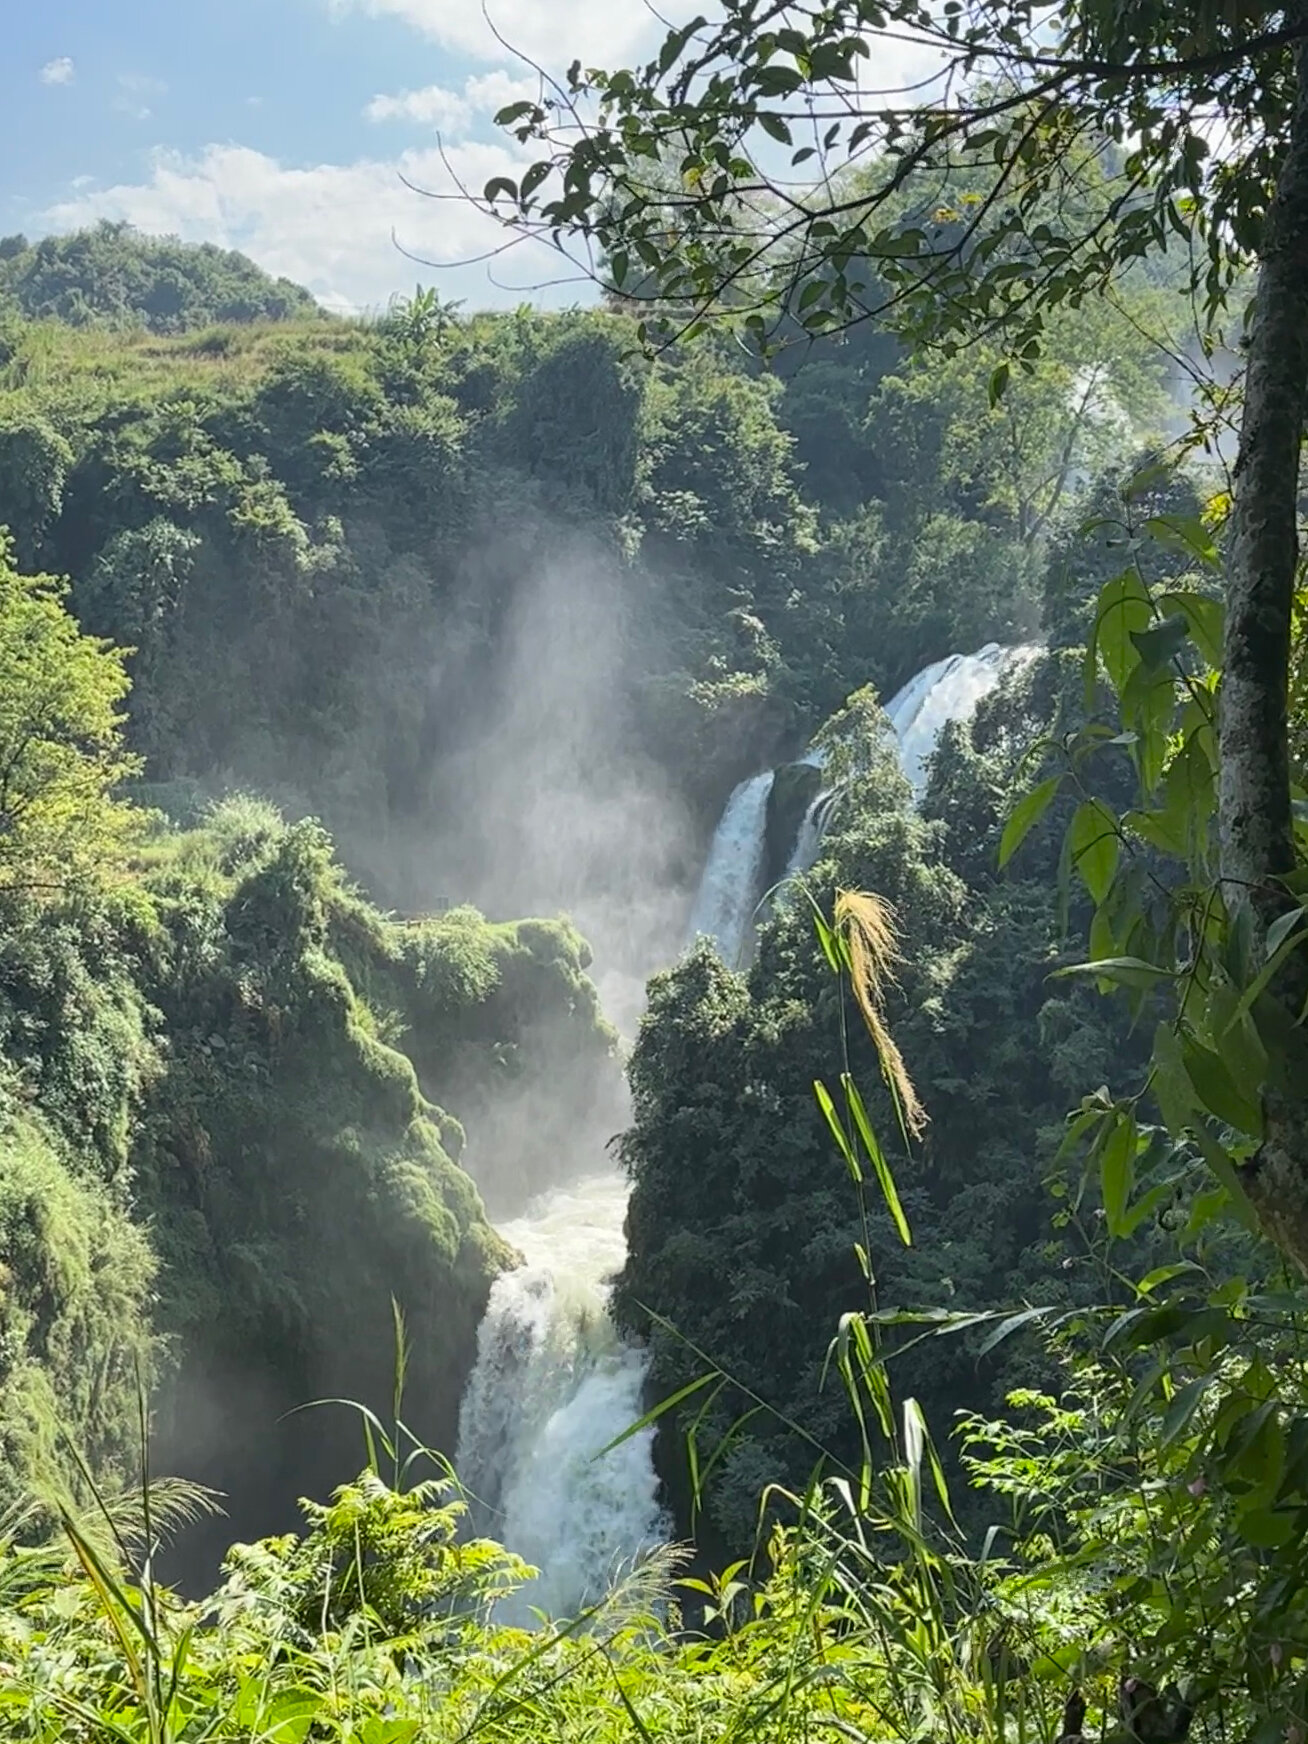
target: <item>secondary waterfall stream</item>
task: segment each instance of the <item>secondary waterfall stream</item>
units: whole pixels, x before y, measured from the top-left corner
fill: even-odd
[[[497,1279],[479,1332],[477,1360],[461,1408],[456,1467],[473,1500],[474,1525],[541,1570],[537,1578],[505,1604],[506,1619],[526,1622],[534,1609],[556,1617],[572,1616],[603,1592],[615,1573],[668,1535],[653,1464],[653,1427],[615,1443],[645,1412],[646,1354],[622,1340],[607,1313],[608,1282],[624,1263],[627,1182],[607,1169],[544,1195],[501,1232],[524,1255],[525,1265]],[[714,837],[690,918],[689,937],[710,936],[728,964],[741,961],[761,895],[768,807],[774,772],[748,777],[731,794]],[[953,655],[925,669],[901,689],[886,707],[916,799],[923,795],[927,760],[946,721],[967,719],[1010,662],[1028,653],[991,644],[972,656]],[[818,854],[832,795],[822,791],[809,806],[790,857],[791,869],[807,868]]]

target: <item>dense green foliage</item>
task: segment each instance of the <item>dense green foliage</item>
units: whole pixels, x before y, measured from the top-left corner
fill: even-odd
[[[1126,409],[1145,427],[1161,407],[1164,375],[1136,330],[1098,309],[1068,322],[1060,357],[984,408],[985,355],[923,367],[874,334],[794,360],[778,381],[722,349],[639,362],[626,318],[609,314],[460,319],[423,293],[373,325],[265,318],[164,337],[123,320],[10,322],[0,386],[0,478],[20,560],[71,576],[69,599],[85,630],[131,647],[128,744],[148,765],[140,796],[171,818],[122,894],[56,902],[14,933],[7,1053],[33,1081],[41,1114],[150,1243],[131,1297],[156,1267],[154,1331],[164,1342],[163,1448],[176,1468],[234,1489],[239,1520],[339,1475],[340,1442],[280,1412],[320,1394],[378,1398],[391,1291],[419,1336],[423,1433],[445,1446],[488,1278],[501,1257],[458,1162],[465,1123],[481,1187],[504,1204],[602,1144],[621,1119],[584,945],[563,922],[488,926],[469,910],[400,926],[348,892],[320,831],[214,795],[244,784],[325,819],[351,868],[389,899],[421,911],[452,889],[503,897],[504,818],[478,837],[481,772],[522,755],[557,722],[527,716],[522,740],[498,738],[524,673],[505,651],[547,630],[541,659],[569,671],[592,643],[612,660],[596,735],[708,822],[738,773],[791,746],[869,678],[887,690],[951,647],[1022,634],[1040,618],[1042,550],[1080,476],[1117,438]],[[836,1434],[839,1401],[816,1397],[824,1338],[850,1284],[849,1217],[808,1089],[837,1034],[798,906],[788,906],[765,941],[749,989],[700,956],[660,988],[635,1067],[633,1258],[622,1299],[667,1314],[778,1406]],[[975,818],[977,775],[958,746],[945,824],[915,819],[886,768],[851,786],[815,889],[869,882],[900,902],[913,969],[894,1017],[936,1117],[921,1180],[907,1190],[922,1229],[910,1263],[884,1281],[896,1300],[993,1301],[1058,1267],[1027,1130],[1053,1131],[1085,1057],[1114,1045],[1103,1018],[1043,986],[1056,946],[1048,894],[996,886],[980,848],[1000,801]],[[95,303],[134,308],[175,266],[170,247],[103,231],[8,253],[13,284],[64,270]],[[742,1444],[731,1465],[731,1533],[740,1535],[777,1438]],[[752,1310],[780,1282],[790,1321],[780,1353]],[[182,250],[191,280],[215,297],[221,261]],[[668,1185],[664,1125],[675,1127],[687,1194]],[[942,1356],[937,1396],[955,1396],[964,1358]],[[715,1043],[678,1053],[682,1022]],[[659,1380],[685,1368],[663,1352]]]
[[[1056,839],[1021,882],[995,875],[994,854],[1013,765],[1012,748],[1047,723],[1061,693],[1057,658],[1043,656],[1020,669],[984,704],[971,734],[955,733],[938,755],[922,816],[915,813],[890,745],[881,740],[872,703],[861,700],[832,725],[830,757],[846,756],[850,772],[817,865],[763,928],[752,969],[736,975],[702,949],[656,980],[631,1067],[636,1116],[623,1148],[635,1184],[629,1220],[631,1254],[617,1298],[623,1321],[654,1339],[656,1391],[668,1394],[714,1364],[733,1381],[697,1429],[709,1449],[754,1401],[767,1406],[733,1442],[709,1491],[710,1515],[739,1553],[749,1546],[761,1481],[783,1473],[795,1484],[813,1461],[813,1441],[846,1458],[854,1430],[836,1374],[822,1371],[835,1324],[865,1299],[853,1253],[861,1234],[859,1209],[812,1092],[848,1048],[855,1078],[876,1079],[875,1052],[814,947],[811,902],[829,913],[837,889],[873,890],[894,908],[903,956],[887,1019],[931,1116],[921,1146],[885,1145],[915,1240],[903,1249],[885,1212],[873,1217],[872,1244],[880,1306],[987,1310],[1030,1298],[1069,1301],[1099,1280],[1085,1276],[1085,1229],[1057,1218],[1045,1182],[1069,1106],[1132,1051],[1124,1026],[1088,991],[1050,983],[1049,973],[1065,960],[1055,894]],[[947,1424],[961,1404],[995,1405],[1016,1382],[1040,1376],[1015,1349],[982,1366],[962,1340],[913,1349],[904,1380],[934,1422]],[[892,1106],[883,1096],[875,1123],[884,1136],[896,1131]]]
[[[140,237],[125,224],[103,222],[93,230],[29,242],[22,234],[0,238],[0,315],[12,311],[29,320],[56,319],[74,326],[143,327],[157,333],[177,333],[218,323],[303,318],[316,312],[312,296],[286,279],[274,281],[245,256],[210,245],[189,246],[172,239]]]
[[[122,752],[120,706],[129,686],[121,652],[82,634],[62,601],[67,588],[48,577],[23,577],[14,570],[4,535],[0,535],[0,669],[6,678],[0,701],[0,889],[71,880],[90,869],[102,870],[113,862],[133,829],[133,818],[114,793],[124,780],[139,771],[139,763]]]
[[[949,647],[1018,637],[1038,619],[1038,538],[1076,478],[1118,435],[1122,406],[1147,426],[1162,410],[1165,369],[1135,326],[1100,309],[1069,320],[1057,362],[1016,384],[1003,407],[977,407],[987,358],[922,369],[882,338],[816,350],[775,382],[727,347],[639,364],[626,318],[588,314],[461,319],[420,296],[374,325],[305,320],[210,328],[178,338],[12,323],[0,379],[0,494],[23,564],[72,576],[74,607],[86,628],[133,647],[130,745],[148,758],[152,779],[247,784],[321,816],[371,887],[416,908],[431,901],[427,850],[448,810],[468,804],[456,772],[492,745],[506,715],[506,655],[547,576],[610,651],[606,743],[657,764],[707,821],[734,779],[756,760],[793,743],[868,680],[887,692]],[[151,247],[118,235],[113,248],[148,265]],[[456,864],[444,875],[462,889],[479,870]]]
[[[1211,591],[1188,571],[1209,549],[1185,478],[1129,485],[1126,512],[1174,535],[1145,580],[1123,581],[1114,526],[1122,478],[1081,486],[1123,433],[1147,434],[1163,379],[1101,307],[1066,321],[1056,359],[987,399],[988,356],[909,362],[881,335],[820,349],[777,382],[722,349],[636,362],[621,314],[462,320],[421,294],[378,324],[267,322],[173,337],[13,322],[0,405],[0,455],[20,567],[68,573],[79,629],[54,583],[5,570],[0,668],[22,766],[24,682],[53,696],[22,803],[50,828],[6,831],[15,866],[0,897],[0,1438],[10,1518],[0,1545],[0,1710],[17,1737],[127,1740],[675,1736],[809,1738],[820,1723],[860,1740],[1081,1736],[1083,1720],[1124,1744],[1180,1744],[1195,1709],[1207,1736],[1293,1740],[1302,1708],[1308,1441],[1298,1296],[1269,1288],[1272,1260],[1230,1222],[1202,1167],[1240,1154],[1241,1077],[1192,1069],[1156,1127],[1146,1101],[1149,1037],[1096,991],[1113,951],[1176,944],[1154,912],[1197,914],[1167,857],[1203,808],[1178,775],[1209,742],[1167,712],[1212,695]],[[651,1343],[655,1398],[688,1387],[662,1438],[672,1499],[706,1551],[753,1548],[760,1509],[772,1533],[752,1565],[680,1589],[702,1633],[678,1629],[666,1558],[619,1584],[580,1622],[529,1639],[496,1619],[493,1600],[526,1573],[497,1547],[464,1537],[448,1490],[413,1484],[421,1441],[444,1448],[491,1277],[508,1259],[461,1158],[491,1190],[559,1178],[569,1146],[612,1121],[614,1044],[568,921],[495,922],[433,901],[431,846],[470,832],[480,755],[529,664],[506,662],[525,600],[550,566],[594,583],[527,625],[577,677],[616,650],[609,732],[706,815],[740,771],[822,729],[838,800],[818,865],[777,899],[747,974],[700,947],[655,981],[632,1064],[630,1259],[615,1291],[619,1321]],[[355,1397],[371,1426],[369,1471],[305,1513],[305,1531],[230,1550],[222,1587],[194,1609],[157,1588],[159,1513],[126,1498],[139,1375],[156,1400],[153,1459],[226,1489],[235,1523],[207,1528],[209,1546],[285,1526],[296,1493],[330,1494],[356,1443]],[[939,747],[922,807],[911,806],[874,698],[935,654],[1044,623],[1051,641]],[[1202,1021],[1180,1004],[1177,1038],[1212,1055],[1261,1011],[1213,907],[1198,928]],[[327,817],[351,867],[431,916],[397,920],[358,894],[321,826],[224,791],[242,783]],[[855,918],[893,913],[901,954],[880,998],[856,967]],[[129,746],[147,759],[152,817],[122,804],[122,660],[100,636],[133,646]],[[780,864],[814,779],[790,772],[774,805],[769,853]],[[388,1443],[394,1300],[408,1329],[406,1426]],[[919,1141],[900,1124],[908,1073],[931,1114]],[[964,1410],[952,1448],[930,1441]]]
[[[123,655],[78,628],[59,583],[18,573],[0,548],[0,1227],[1,1231],[0,1497],[13,1504],[49,1465],[67,1466],[61,1432],[103,1473],[111,1473],[138,1440],[138,1390],[156,1389],[156,1454],[227,1492],[233,1518],[256,1530],[282,1522],[302,1487],[327,1487],[353,1444],[352,1424],[285,1416],[314,1397],[347,1394],[374,1405],[389,1397],[392,1301],[415,1329],[415,1421],[434,1442],[452,1442],[457,1401],[492,1277],[512,1256],[490,1228],[472,1180],[459,1165],[466,1134],[451,1105],[493,1137],[489,1111],[527,1096],[561,1057],[598,1104],[616,1085],[613,1040],[585,974],[586,946],[567,922],[488,923],[470,908],[411,923],[383,916],[352,889],[317,823],[286,824],[266,802],[229,797],[182,829],[125,802],[120,789],[140,766],[122,747]],[[557,1133],[519,1151],[523,1171],[554,1166]]]
[[[538,1031],[604,1081],[612,1044],[581,971],[581,942],[562,925],[489,925],[470,910],[411,926],[388,920],[350,891],[317,825],[286,826],[268,806],[235,799],[190,832],[159,835],[126,889],[7,901],[0,1025],[13,1108],[5,1167],[9,1334],[6,1434],[20,1439],[34,1364],[61,1419],[101,1454],[121,1453],[135,1407],[134,1355],[160,1375],[160,1457],[230,1493],[235,1519],[275,1524],[305,1484],[325,1486],[354,1442],[349,1425],[277,1419],[314,1397],[348,1394],[375,1404],[389,1397],[391,1297],[406,1311],[417,1340],[414,1374],[422,1432],[448,1442],[489,1281],[509,1256],[485,1221],[477,1191],[458,1163],[465,1131],[433,1098],[464,1108],[471,1083],[506,1094],[514,1072],[549,1068]],[[33,1314],[39,1277],[51,1279],[56,1321]],[[7,1481],[20,1484],[25,1462],[16,1458]]]

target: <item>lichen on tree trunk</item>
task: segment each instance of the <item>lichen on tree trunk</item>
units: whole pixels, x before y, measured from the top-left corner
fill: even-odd
[[[1299,554],[1297,518],[1300,459],[1308,394],[1308,42],[1295,46],[1296,95],[1291,127],[1265,226],[1248,343],[1244,410],[1236,470],[1233,542],[1228,582],[1220,729],[1220,823],[1222,876],[1231,908],[1252,907],[1258,935],[1288,900],[1282,881],[1295,865],[1290,788],[1288,685],[1292,605]],[[1308,1082],[1272,1090],[1265,1099],[1265,1142],[1245,1172],[1246,1187],[1267,1235],[1308,1272]],[[1308,29],[1308,0],[1296,0],[1286,9],[1287,24]],[[1297,992],[1302,973],[1290,971],[1288,992]]]

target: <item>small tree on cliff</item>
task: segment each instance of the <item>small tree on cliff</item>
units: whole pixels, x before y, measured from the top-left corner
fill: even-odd
[[[120,783],[137,772],[140,762],[123,751],[121,706],[129,688],[124,652],[83,634],[64,603],[65,584],[47,576],[23,576],[14,568],[8,541],[0,531],[0,892],[62,889],[113,862],[123,851],[141,815],[114,794]]]

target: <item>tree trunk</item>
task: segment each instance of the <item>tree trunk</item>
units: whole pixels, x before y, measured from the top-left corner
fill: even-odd
[[[1298,561],[1298,486],[1308,387],[1308,42],[1295,45],[1296,96],[1284,160],[1266,221],[1247,354],[1245,401],[1235,479],[1234,533],[1227,596],[1220,730],[1220,830],[1222,874],[1231,908],[1252,907],[1257,936],[1288,901],[1281,880],[1295,865],[1290,792],[1288,685],[1292,601]],[[1266,1094],[1264,1144],[1245,1172],[1245,1185],[1269,1237],[1308,1272],[1308,1083],[1290,1083]],[[1308,26],[1308,0],[1291,0],[1286,23]]]

